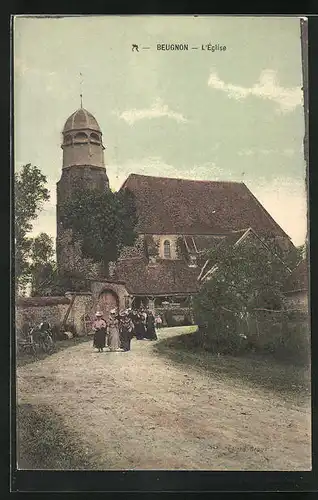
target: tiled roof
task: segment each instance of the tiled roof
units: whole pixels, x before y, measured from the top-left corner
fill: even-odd
[[[97,121],[93,115],[84,108],[79,108],[73,113],[69,117],[66,121],[64,126],[63,133],[72,130],[78,130],[82,129],[87,130],[85,129],[95,130],[100,132],[100,128]]]
[[[115,273],[115,277],[120,280],[124,280],[129,293],[143,295],[161,295],[179,293],[195,293],[198,289],[197,277],[200,270],[199,268],[190,268],[187,263],[181,260],[159,260],[156,264],[148,265],[147,259],[126,259],[118,261]]]
[[[217,247],[225,237],[226,236],[205,235],[196,235],[193,237],[197,251],[199,252],[203,251],[207,249],[212,249]]]
[[[261,236],[267,234],[274,236],[288,237],[249,190],[244,183],[235,182],[201,181],[159,177],[131,174],[123,184],[122,189],[127,188],[135,194],[138,215],[139,219],[137,231],[141,233],[156,234],[219,235],[232,231],[251,227]]]
[[[309,275],[308,267],[308,263],[307,259],[303,259],[292,272],[290,276],[289,276],[287,280],[284,288],[286,292],[290,292],[304,290],[308,291],[308,273]]]

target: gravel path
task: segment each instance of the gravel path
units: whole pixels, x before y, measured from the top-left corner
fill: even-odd
[[[310,407],[297,404],[291,400],[257,387],[252,390],[240,380],[233,380],[223,375],[217,378],[204,371],[181,365],[176,366],[172,361],[154,350],[154,343],[132,340],[132,351],[126,353],[94,352],[91,343],[83,343],[56,353],[49,357],[18,368],[17,384],[19,404],[47,405],[62,418],[66,428],[77,435],[83,449],[89,454],[94,468],[103,469],[176,469],[232,470],[309,470],[311,466],[310,433]],[[160,330],[161,338],[181,333],[183,329]]]

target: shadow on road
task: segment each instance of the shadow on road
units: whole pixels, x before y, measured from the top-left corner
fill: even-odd
[[[175,363],[190,367],[195,370],[204,370],[208,375],[220,380],[231,379],[238,382],[241,381],[255,388],[256,386],[281,394],[292,396],[300,404],[307,402],[310,398],[310,366],[303,367],[285,363],[280,363],[271,358],[267,358],[253,354],[248,354],[237,357],[225,355],[218,356],[199,348],[189,350],[182,337],[188,337],[188,335],[178,335],[163,339],[158,341],[153,347],[156,353],[167,357]]]
[[[40,405],[22,404],[17,407],[17,461],[19,469],[58,469],[62,470],[77,469],[89,469],[92,465],[92,458],[87,450],[78,441],[78,436],[73,435],[65,427],[60,417],[54,413],[51,407],[42,404]]]
[[[81,337],[75,337],[72,339],[61,340],[56,342],[55,353],[75,346],[82,343],[93,342],[92,336],[85,336]],[[27,365],[46,358],[51,355],[41,352],[35,356],[31,354],[25,353],[18,353],[16,360],[16,366],[18,367]]]

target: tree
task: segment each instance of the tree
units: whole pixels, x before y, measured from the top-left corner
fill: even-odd
[[[54,260],[54,253],[53,238],[45,233],[40,233],[39,235],[31,240],[30,255],[30,263],[29,267],[31,278],[31,296],[38,296],[50,294],[51,288],[55,285],[57,277],[56,276],[57,271],[56,268],[56,264]]]
[[[136,208],[133,194],[127,190],[117,192],[105,191],[101,191],[91,188],[78,188],[64,203],[61,209],[63,228],[72,230],[73,241],[79,241],[81,246],[83,256],[91,259],[95,262],[103,264],[105,273],[108,274],[108,266],[109,262],[117,260],[123,247],[133,245],[138,235],[134,231],[137,221]]]
[[[211,273],[209,279],[204,281],[198,294],[193,300],[194,312],[198,323],[206,327],[205,331],[219,343],[224,345],[237,342],[238,337],[240,320],[247,317],[248,313],[254,308],[279,309],[283,307],[283,287],[290,270],[270,247],[247,240],[243,244],[236,247],[232,246],[222,245],[215,250],[207,252],[207,256],[210,260],[210,266],[215,263],[215,271]]]
[[[15,280],[16,290],[24,291],[30,279],[30,264],[29,260],[32,243],[32,239],[28,237],[28,233],[33,230],[33,222],[37,217],[45,201],[49,200],[49,192],[46,186],[47,179],[41,172],[39,168],[30,164],[26,164],[15,175],[15,180],[14,184],[15,196],[14,230],[15,234]]]
[[[284,249],[279,246],[275,239],[271,238],[264,238],[263,236],[262,240],[271,248],[273,252],[281,258],[291,270],[295,268],[299,263],[306,255],[306,244],[301,245],[296,247],[294,245],[290,245],[288,249]]]

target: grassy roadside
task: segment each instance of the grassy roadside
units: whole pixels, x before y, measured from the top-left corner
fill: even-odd
[[[94,468],[92,458],[87,450],[79,443],[76,435],[66,430],[60,417],[54,413],[50,407],[43,405],[20,404],[17,408],[17,446],[18,454],[17,456],[18,468],[23,469],[48,469],[52,470],[89,469]]]
[[[227,355],[219,356],[206,351],[198,347],[192,347],[189,336],[190,337],[194,330],[193,327],[184,329],[183,333],[159,340],[153,347],[158,354],[166,356],[175,363],[186,365],[194,369],[198,369],[206,371],[209,375],[217,379],[229,378],[237,382],[241,382],[249,385],[253,387],[257,386],[286,396],[290,396],[297,401],[298,404],[308,403],[310,399],[310,366],[295,366],[289,363],[281,363],[269,357],[264,357],[253,354],[248,354],[236,357]]]

